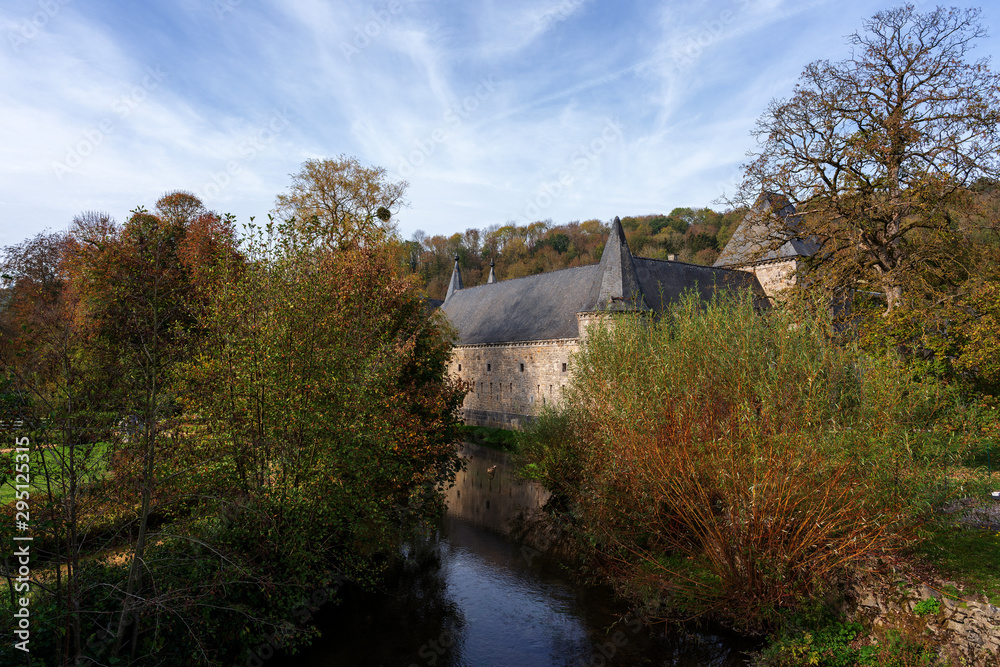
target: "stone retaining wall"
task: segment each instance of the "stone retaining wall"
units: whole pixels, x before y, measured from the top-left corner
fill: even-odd
[[[913,614],[915,609],[923,600],[934,599],[940,600],[940,610],[935,614],[928,614],[926,618],[928,631],[943,640],[944,650],[952,653],[957,649],[964,664],[971,659],[973,664],[1000,664],[995,661],[1000,655],[1000,607],[979,600],[958,598],[947,594],[938,588],[922,584],[912,587],[909,582],[899,581],[899,593],[890,594],[868,590],[855,591],[859,611],[874,618],[876,624],[890,623],[893,614]]]

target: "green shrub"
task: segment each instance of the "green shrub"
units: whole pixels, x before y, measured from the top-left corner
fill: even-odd
[[[939,600],[933,597],[931,598],[924,599],[915,604],[913,611],[919,616],[923,616],[937,614],[941,608],[941,604]]]
[[[766,627],[876,552],[897,547],[905,540],[909,520],[942,492],[938,462],[958,457],[958,441],[936,424],[953,410],[958,398],[952,388],[881,359],[869,359],[814,310],[787,307],[760,314],[748,298],[721,296],[707,304],[689,295],[659,319],[637,314],[617,314],[589,331],[586,343],[574,360],[576,370],[560,411],[539,418],[524,450],[533,473],[561,496],[593,546],[605,575],[629,591],[656,589],[669,598],[700,601],[688,614],[723,614],[746,629]],[[661,554],[680,555],[713,575],[694,579],[664,563]]]

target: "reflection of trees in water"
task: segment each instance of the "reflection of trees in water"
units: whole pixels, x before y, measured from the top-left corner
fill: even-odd
[[[560,667],[588,667],[600,665],[607,667],[642,665],[653,665],[665,667],[743,667],[747,662],[749,653],[761,648],[760,643],[725,634],[717,635],[702,630],[695,634],[673,629],[665,633],[644,627],[635,632],[630,627],[619,624],[615,629],[601,628],[595,625],[589,626],[588,649],[589,655],[580,656],[579,639],[568,635],[552,637],[552,665]],[[617,629],[621,634],[615,635]]]
[[[294,661],[296,667],[330,667],[350,664],[383,665],[387,667],[406,667],[412,664],[446,667],[459,664],[460,649],[455,644],[464,621],[456,604],[445,596],[447,583],[442,566],[440,544],[436,535],[422,540],[414,540],[404,548],[402,557],[393,563],[384,581],[372,592],[356,587],[345,588],[342,602],[322,617],[320,627],[323,634],[322,648]]]
[[[513,506],[523,483],[509,476],[509,471],[495,461],[500,455],[489,451],[477,453],[469,467],[472,474],[461,476],[451,492],[467,512],[480,507],[476,520],[455,517],[451,510],[435,533],[410,539],[378,590],[345,589],[345,600],[321,619],[322,636],[313,652],[273,667],[324,667],[360,665],[456,667],[482,660],[496,662],[501,657],[483,649],[483,642],[506,650],[503,660],[522,658],[525,665],[541,663],[576,667],[628,665],[742,667],[747,657],[738,651],[759,648],[722,633],[703,630],[697,635],[645,627],[631,616],[609,589],[587,587],[569,575],[562,564],[547,552],[526,559],[520,540],[505,538],[498,531],[509,503]],[[480,624],[484,618],[493,619],[510,616],[511,626],[485,632]],[[513,594],[499,610],[491,594],[506,591],[530,591],[530,595]],[[624,634],[624,644],[614,644],[616,630]],[[493,481],[486,476],[489,467],[497,465]],[[546,608],[560,616],[560,621],[548,618]],[[511,646],[515,636],[524,646]]]
[[[664,667],[686,667],[697,665],[708,667],[733,667],[746,664],[747,658],[743,651],[751,651],[761,648],[758,644],[739,637],[735,634],[731,636],[719,636],[702,631],[698,634],[689,634],[679,630],[662,637],[661,649],[663,653],[660,664]]]

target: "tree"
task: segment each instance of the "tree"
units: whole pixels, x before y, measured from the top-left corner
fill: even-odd
[[[961,280],[961,229],[954,212],[973,205],[968,188],[981,177],[996,177],[1000,171],[1000,76],[989,71],[989,59],[966,61],[975,40],[986,35],[978,9],[943,9],[921,15],[912,4],[878,13],[864,23],[865,32],[851,34],[852,57],[840,62],[818,61],[806,66],[790,99],[772,101],[753,131],[761,147],[751,155],[738,198],[745,205],[753,204],[762,192],[780,195],[768,198],[780,208],[783,198],[796,205],[802,221],[795,234],[816,237],[825,244],[816,259],[816,279],[833,288],[854,287],[884,293],[888,312],[902,305],[907,288],[938,287]]]
[[[945,384],[919,377],[891,359],[870,357],[853,344],[844,345],[824,311],[792,307],[775,308],[763,317],[748,294],[719,296],[707,303],[690,293],[659,319],[623,312],[610,326],[593,326],[573,363],[575,370],[557,409],[543,413],[522,441],[526,468],[554,493],[550,507],[570,519],[583,549],[589,550],[594,572],[640,602],[658,598],[652,617],[686,619],[713,617],[756,632],[778,620],[780,611],[803,610],[845,578],[867,570],[874,557],[904,545],[911,519],[918,521],[952,457],[963,455],[948,419],[959,395]]]
[[[234,583],[225,595],[253,609],[265,609],[267,623],[238,621],[249,632],[280,631],[288,647],[315,632],[305,624],[289,629],[287,620],[307,589],[326,583],[334,569],[356,582],[375,582],[388,554],[394,553],[409,531],[443,511],[441,485],[452,481],[459,462],[454,446],[463,389],[446,375],[451,346],[448,327],[439,314],[430,314],[415,282],[397,261],[394,244],[327,250],[304,239],[293,222],[271,222],[262,228],[253,226],[244,241],[248,263],[238,271],[222,265],[213,298],[198,320],[207,333],[192,361],[184,367],[182,401],[203,435],[191,445],[218,458],[199,467],[194,495],[205,499],[222,488],[223,498],[203,503],[198,515],[227,517],[218,531],[241,556],[240,563],[270,583],[264,588]]]
[[[68,277],[77,302],[75,318],[85,330],[86,344],[82,353],[99,373],[108,392],[101,410],[113,413],[116,421],[126,418],[134,425],[132,437],[125,439],[115,457],[114,472],[123,488],[138,487],[139,499],[123,493],[126,505],[137,506],[135,541],[130,550],[131,562],[125,580],[117,589],[123,593],[112,646],[102,646],[116,656],[126,648],[133,660],[142,641],[142,615],[152,615],[158,626],[164,603],[154,595],[147,553],[150,547],[150,516],[164,504],[162,461],[178,434],[177,401],[172,383],[176,367],[188,358],[198,334],[196,317],[212,290],[206,279],[212,266],[239,259],[229,222],[205,210],[199,199],[185,192],[172,192],[158,200],[154,214],[138,207],[121,227],[105,216],[83,215],[74,220],[68,240]]]
[[[316,243],[329,247],[366,246],[383,242],[395,236],[395,225],[391,219],[407,203],[404,196],[408,185],[406,181],[391,181],[383,167],[365,167],[356,158],[342,155],[334,159],[312,159],[304,162],[300,171],[292,176],[292,184],[288,192],[277,196],[274,213],[283,220],[297,219],[300,231],[314,238]]]

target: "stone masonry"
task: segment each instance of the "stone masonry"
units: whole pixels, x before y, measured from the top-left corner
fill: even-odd
[[[449,368],[449,373],[467,383],[469,390],[463,405],[466,423],[518,430],[544,406],[557,404],[570,377],[571,357],[579,348],[578,338],[510,343],[455,346]]]
[[[485,285],[466,287],[462,282],[458,256],[445,300],[440,307],[456,329],[459,339],[453,350],[448,372],[466,383],[469,391],[463,406],[466,424],[518,429],[539,413],[543,406],[559,404],[573,371],[573,355],[577,352],[589,326],[620,312],[659,312],[690,290],[706,300],[719,291],[751,290],[758,298],[764,295],[754,275],[736,270],[633,257],[628,247],[620,222],[616,217],[599,263],[498,282],[491,264],[490,278]]]

